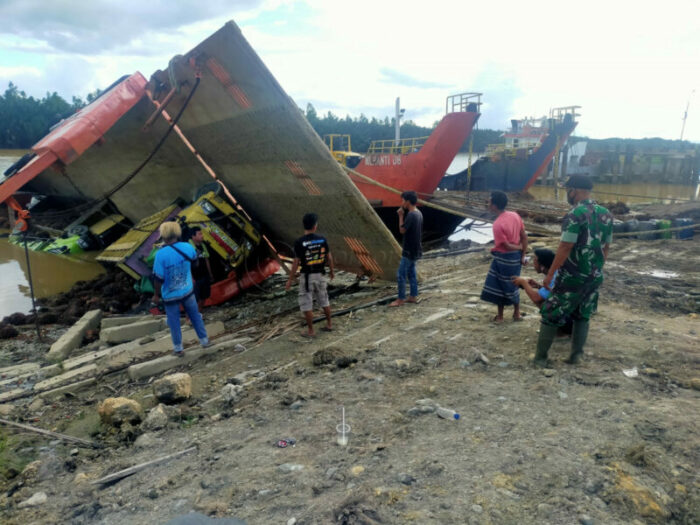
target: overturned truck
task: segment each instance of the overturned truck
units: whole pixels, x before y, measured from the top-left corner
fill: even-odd
[[[291,98],[286,94],[232,21],[184,55],[174,56],[166,69],[155,72],[148,81],[140,72],[119,79],[96,100],[56,126],[9,175],[0,181],[0,198],[25,219],[29,215],[12,195],[20,191],[72,199],[75,225],[83,217],[118,212],[140,230],[139,222],[146,220],[152,227],[141,241],[153,235],[158,221],[185,208],[214,186],[218,199],[223,199],[254,231],[257,278],[248,280],[238,265],[227,265],[231,271],[220,274],[229,290],[240,289],[230,281],[242,284],[255,282],[278,270],[279,255],[291,255],[293,241],[300,233],[302,215],[312,210],[320,215],[320,229],[331,245],[338,268],[361,275],[392,280],[400,258],[400,247],[369,204],[332,156]],[[121,239],[106,249],[101,258],[130,268],[128,258],[143,257],[144,246],[131,253],[123,245],[133,241]],[[129,273],[135,277],[142,274],[131,269]]]

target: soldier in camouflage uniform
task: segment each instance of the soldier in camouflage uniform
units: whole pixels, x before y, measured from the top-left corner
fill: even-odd
[[[550,296],[541,307],[542,317],[535,361],[536,366],[546,366],[548,352],[559,327],[566,323],[567,317],[573,319],[572,348],[570,357],[565,361],[570,364],[578,363],[582,355],[588,332],[590,317],[597,309],[598,289],[603,281],[602,269],[607,258],[609,246],[612,240],[612,217],[609,211],[592,200],[590,194],[593,186],[589,177],[581,175],[574,175],[566,183],[567,201],[575,207],[563,218],[561,240],[552,265],[543,284],[549,288],[555,272],[559,271]]]

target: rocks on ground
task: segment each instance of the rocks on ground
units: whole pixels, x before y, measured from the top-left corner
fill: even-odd
[[[103,423],[110,426],[119,427],[125,423],[133,425],[140,423],[143,418],[143,410],[141,406],[137,401],[123,397],[116,398],[107,398],[98,406],[98,412]]]
[[[162,403],[171,404],[189,399],[192,393],[192,379],[190,375],[186,373],[176,373],[164,377],[154,382],[153,387],[153,391],[156,398]]]

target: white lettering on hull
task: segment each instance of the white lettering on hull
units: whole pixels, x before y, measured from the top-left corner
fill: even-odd
[[[367,155],[365,158],[365,164],[369,166],[392,166],[401,165],[402,161],[401,155],[383,154],[381,155]]]

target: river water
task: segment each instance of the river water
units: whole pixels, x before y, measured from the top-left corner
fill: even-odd
[[[93,256],[68,257],[30,251],[29,252],[32,277],[36,297],[44,297],[67,291],[78,281],[92,279],[104,271],[101,265],[91,260]],[[11,244],[5,239],[0,238],[0,318],[15,312],[30,312],[31,303],[26,260],[23,247]],[[594,197],[603,202],[622,200],[627,202],[672,201],[676,199],[688,199],[692,197],[693,189],[687,186],[648,184],[611,185],[600,184],[595,186],[600,193]],[[452,236],[451,240],[469,238],[476,242],[485,243],[492,239],[491,225],[486,225],[467,231],[460,231]],[[25,152],[0,150],[0,174]],[[461,153],[456,156],[447,173],[456,173],[466,168],[469,160],[467,153]],[[536,186],[529,191],[538,199],[554,200],[553,187]],[[559,200],[565,200],[565,195],[560,191]],[[472,155],[472,162],[476,161],[477,155]],[[623,195],[635,195],[639,197],[624,197]]]
[[[39,298],[49,296],[69,290],[77,281],[92,279],[104,272],[104,268],[93,260],[94,255],[89,256],[84,254],[79,258],[53,255],[29,250],[30,267],[35,296]],[[15,312],[28,313],[31,309],[31,301],[26,258],[24,248],[8,242],[7,238],[0,238],[0,318]],[[4,152],[0,150],[0,174],[25,152]]]
[[[638,183],[628,184],[610,184],[596,183],[592,197],[599,202],[614,202],[621,201],[628,204],[652,202],[673,203],[692,199],[696,189],[689,186],[665,184]],[[470,239],[475,242],[483,243],[492,240],[493,237],[490,224],[479,228],[474,228],[470,231],[457,231],[449,240]],[[528,192],[538,200],[555,201],[555,189],[551,186],[541,186],[535,185]],[[466,169],[469,164],[469,153],[458,153],[446,173],[454,174]],[[559,190],[558,201],[566,202],[565,191]],[[473,154],[471,160],[472,164],[477,160],[478,156]],[[468,220],[462,224],[467,224],[472,221]]]

